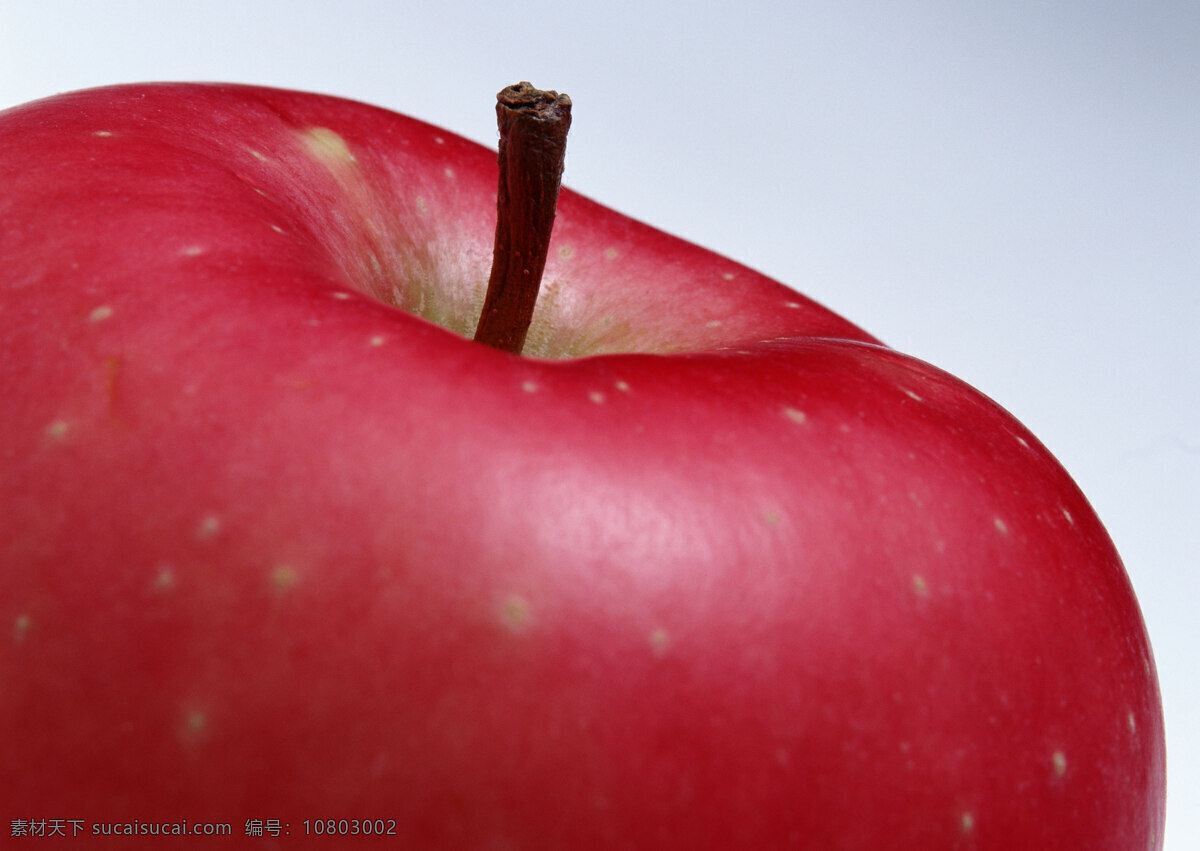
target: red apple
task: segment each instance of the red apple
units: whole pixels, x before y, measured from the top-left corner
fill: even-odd
[[[337,833],[385,827],[407,848],[1143,849],[1162,846],[1165,735],[1156,675],[1144,624],[1117,552],[1084,496],[1044,446],[993,401],[942,371],[896,351],[776,281],[563,190],[538,310],[522,357],[470,341],[488,279],[496,205],[496,152],[404,116],[332,97],[238,86],[140,85],[70,93],[0,113],[0,612],[0,800],[7,820],[63,820],[67,834],[223,821],[243,848],[247,819],[279,819],[279,848],[338,847]]]

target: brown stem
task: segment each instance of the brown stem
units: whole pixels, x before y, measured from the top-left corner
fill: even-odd
[[[540,91],[525,81],[506,88],[497,95],[497,114],[500,133],[499,152],[499,180],[493,265],[475,340],[511,353],[520,354],[531,321],[546,260],[564,163],[566,139],[571,119],[571,98],[553,91]]]

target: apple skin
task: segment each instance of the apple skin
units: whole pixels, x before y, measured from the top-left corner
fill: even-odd
[[[496,153],[426,123],[339,98],[251,87],[154,83],[70,93],[0,113],[0,606],[0,793],[6,816],[107,822],[228,821],[241,848],[245,819],[281,819],[290,833],[277,847],[333,847],[339,840],[305,831],[304,819],[392,819],[402,848],[820,848],[1125,849],[1162,847],[1165,782],[1163,711],[1148,637],[1121,559],[1085,497],[1045,447],[993,401],[942,371],[896,351],[776,281],[563,190],[541,301],[523,358],[470,342],[487,279],[495,211]]]

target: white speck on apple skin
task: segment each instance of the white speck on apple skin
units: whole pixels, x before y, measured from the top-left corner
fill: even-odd
[[[794,408],[789,407],[784,409],[784,415],[792,422],[798,424],[804,424],[807,418],[804,412]]]
[[[255,159],[261,162],[265,162],[267,158],[264,154],[254,149],[247,149],[251,156]]]
[[[93,309],[89,315],[89,321],[94,322],[101,322],[110,318],[113,314],[113,307],[106,305],[102,305]]]
[[[592,403],[599,405],[604,403],[606,399],[604,392],[595,391],[589,392],[589,398]]]
[[[558,254],[561,259],[566,260],[571,258],[574,253],[574,247],[565,244],[558,249]]]
[[[650,644],[654,655],[658,657],[662,656],[667,652],[670,642],[670,636],[667,630],[663,628],[655,628],[650,635]]]
[[[534,393],[538,392],[539,388],[538,384],[533,381],[524,381],[522,384],[522,390],[526,393]]]
[[[332,293],[332,298],[340,300],[348,300],[354,297],[352,294],[344,291],[336,291]]]
[[[1134,713],[1130,711],[1127,716],[1127,721],[1130,733],[1136,735],[1137,729],[1137,722]]]
[[[70,430],[70,424],[64,420],[56,420],[45,427],[45,434],[50,438],[56,441],[61,441],[65,440]]]
[[[153,590],[162,593],[172,590],[176,584],[176,577],[173,569],[171,565],[162,565],[156,573],[152,583]]]
[[[729,272],[724,272],[721,277],[727,281],[732,281],[737,276],[733,273]]]
[[[296,585],[299,579],[298,574],[294,567],[285,564],[276,566],[271,572],[270,583],[273,589],[277,592],[282,593],[288,591]]]
[[[921,575],[914,575],[912,579],[912,591],[919,597],[927,597],[929,593],[928,583]]]
[[[179,253],[183,256],[188,257],[195,257],[203,254],[205,249],[203,247],[196,245],[193,245],[182,248]]]
[[[902,388],[907,396],[912,399],[919,402],[923,401],[923,398],[918,394],[911,390],[906,388]]]
[[[620,392],[625,393],[631,392],[631,388],[629,384],[623,380],[619,380],[614,383],[614,387]]]
[[[784,306],[791,309],[799,309],[802,305],[798,302],[792,301],[784,302]]]
[[[603,253],[604,258],[609,261],[614,260],[619,256],[618,250],[609,246]]]
[[[448,179],[454,180],[456,176],[454,170],[448,167],[444,169],[444,176]]]
[[[197,537],[202,540],[209,540],[215,537],[219,532],[221,528],[221,518],[214,514],[210,514],[202,518],[197,528]]]
[[[386,341],[386,337],[382,335],[375,335],[370,338],[369,343],[373,347],[380,347],[384,345]]]
[[[510,632],[516,634],[524,633],[530,628],[532,620],[532,611],[528,600],[518,594],[509,594],[502,602],[499,613],[500,623]]]
[[[23,642],[33,626],[33,617],[27,613],[23,613],[14,618],[13,637],[14,643],[19,644]]]
[[[721,320],[712,320],[706,323],[706,327],[711,328],[719,328],[723,324]]]
[[[972,832],[975,822],[974,814],[970,812],[965,812],[961,814],[960,823],[960,828],[962,833],[966,834]]]
[[[181,732],[183,739],[191,741],[195,741],[201,738],[207,730],[208,724],[208,718],[204,712],[197,710],[191,710],[186,713]]]
[[[98,130],[93,132],[92,136],[103,138],[108,138],[113,136],[113,133],[111,131],[103,130]]]
[[[995,517],[993,521],[994,526],[999,533],[1004,534],[1008,534],[1008,529],[1007,525],[1003,519],[999,517]]]
[[[1067,759],[1065,755],[1062,751],[1055,751],[1052,756],[1052,763],[1056,776],[1061,777],[1065,774],[1067,767]]]
[[[1074,525],[1074,520],[1071,514],[1067,508],[1063,508],[1062,513],[1069,525]]]

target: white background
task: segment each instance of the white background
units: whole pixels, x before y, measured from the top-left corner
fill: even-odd
[[[576,103],[566,183],[600,201],[747,263],[813,296],[893,345],[956,373],[1003,403],[1047,443],[1088,493],[1124,555],[1154,641],[1168,717],[1169,779],[1168,851],[1200,847],[1200,582],[1196,563],[1200,545],[1200,15],[1200,3],[1117,0],[887,2],[880,0],[660,3],[653,0],[498,3],[280,0],[276,2],[0,2],[0,108],[74,87],[153,79],[221,80],[270,84],[347,95],[414,115],[494,145],[493,93],[517,79],[568,92]]]

